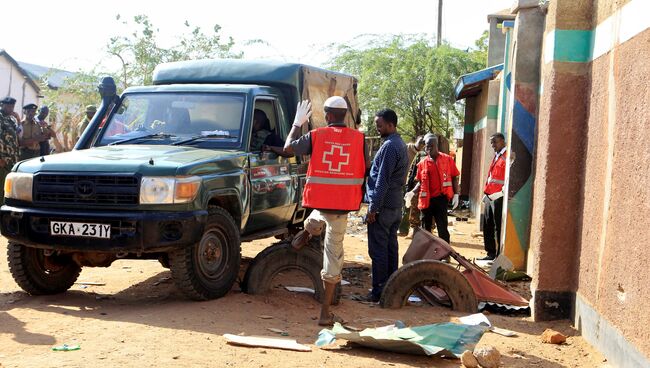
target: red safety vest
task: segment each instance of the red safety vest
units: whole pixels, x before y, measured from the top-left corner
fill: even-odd
[[[493,159],[489,169],[489,174],[484,189],[484,193],[488,195],[498,192],[502,191],[503,185],[505,184],[505,180],[506,162],[507,153],[505,150],[504,153],[496,158],[496,160]]]
[[[364,146],[364,134],[351,128],[330,126],[315,129],[310,132],[312,148],[311,160],[308,167],[302,203],[303,207],[316,209],[343,210],[353,211],[359,209],[362,196],[362,188],[365,171]]]
[[[441,191],[450,201],[454,195],[452,180],[452,168],[455,164],[452,157],[439,151],[435,166],[438,168],[438,175],[441,181]],[[429,207],[430,201],[428,168],[427,161],[432,161],[433,159],[428,155],[418,163],[418,171],[421,170],[420,193],[418,200],[418,209],[425,209]]]

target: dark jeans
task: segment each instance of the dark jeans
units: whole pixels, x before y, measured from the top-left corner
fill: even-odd
[[[489,257],[496,257],[499,253],[500,248],[501,228],[502,217],[503,197],[493,201],[488,200],[484,201],[483,226],[484,247]]]
[[[447,212],[448,200],[444,195],[429,199],[431,200],[428,208],[421,210],[422,218],[422,227],[431,233],[433,220],[434,220],[437,227],[438,236],[450,244],[450,235],[448,229],[448,214]]]
[[[380,298],[384,286],[389,277],[398,269],[398,246],[397,233],[402,216],[401,208],[382,208],[377,214],[375,223],[368,224],[368,243],[369,255],[372,261],[372,294],[375,299]]]

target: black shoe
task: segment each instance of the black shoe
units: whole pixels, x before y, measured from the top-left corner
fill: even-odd
[[[483,261],[493,261],[496,257],[494,256],[489,255],[485,256],[486,257],[476,259],[476,260]]]
[[[378,303],[380,299],[379,297],[375,297],[371,292],[367,294],[368,295],[358,297],[358,300],[365,302]]]

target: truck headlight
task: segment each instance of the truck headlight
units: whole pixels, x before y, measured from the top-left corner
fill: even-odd
[[[194,176],[188,177],[143,177],[141,181],[140,190],[140,204],[167,204],[191,202],[195,198],[201,183],[201,178]]]
[[[27,173],[10,172],[5,178],[4,189],[4,193],[5,197],[15,199],[32,202],[33,184],[33,174]]]

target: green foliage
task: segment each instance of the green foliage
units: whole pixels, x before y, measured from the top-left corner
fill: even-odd
[[[177,44],[170,47],[161,47],[157,41],[157,34],[160,30],[154,26],[146,15],[136,15],[134,19],[136,30],[126,37],[122,35],[111,37],[107,47],[108,53],[116,57],[121,61],[122,67],[119,84],[124,88],[133,85],[148,85],[152,83],[152,76],[154,68],[160,63],[207,58],[241,58],[244,54],[232,52],[234,41],[231,36],[224,41],[220,35],[221,27],[217,25],[208,33],[204,33],[200,27],[194,27],[186,20],[184,24],[188,31],[181,35]],[[127,27],[131,26],[126,20],[121,23]],[[120,20],[119,14],[115,19]]]
[[[337,55],[331,61],[329,67],[359,77],[358,93],[362,110],[366,113],[367,131],[372,132],[373,113],[383,108],[392,108],[397,112],[400,119],[398,127],[402,134],[412,137],[430,132],[436,132],[449,137],[454,133],[453,120],[459,121],[463,113],[454,98],[454,85],[461,75],[484,68],[486,57],[479,52],[471,50],[465,51],[457,49],[445,44],[437,47],[429,40],[423,37],[398,35],[388,39],[373,37],[362,48],[340,45],[337,49]]]

